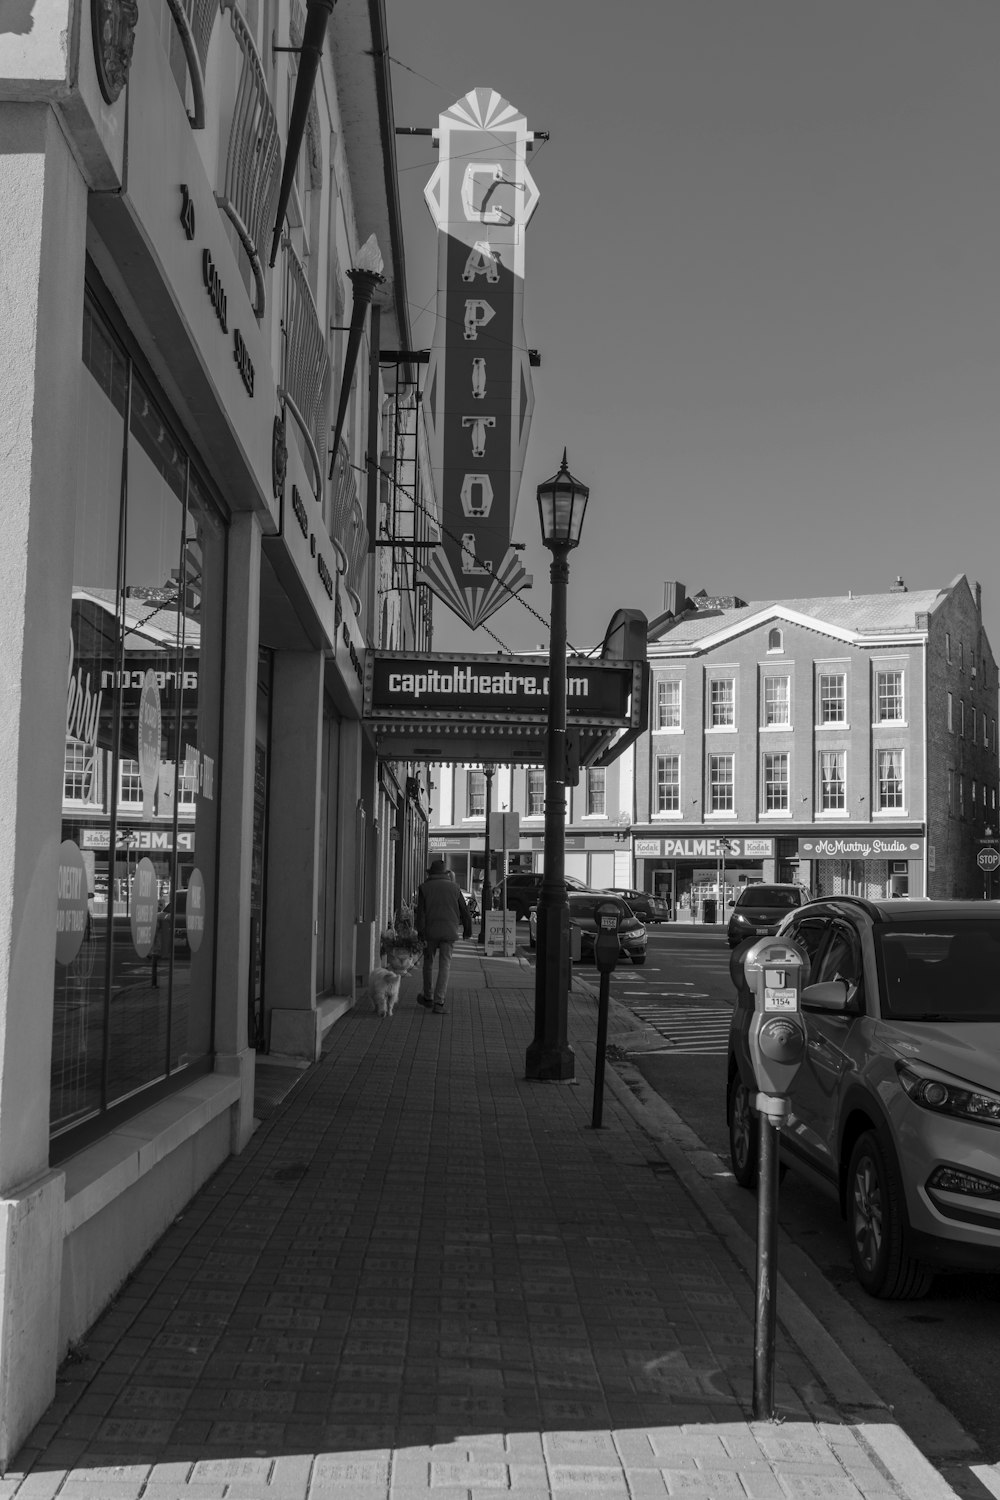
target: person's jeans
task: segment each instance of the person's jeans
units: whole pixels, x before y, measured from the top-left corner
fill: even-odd
[[[446,996],[454,945],[453,941],[440,939],[426,938],[423,962],[423,995],[437,1004],[443,1004]],[[436,985],[433,976],[433,968],[435,953],[438,957],[438,968]]]

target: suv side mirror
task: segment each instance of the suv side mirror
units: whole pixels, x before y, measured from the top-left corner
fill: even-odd
[[[851,1009],[848,1002],[848,985],[843,980],[832,980],[809,985],[802,991],[801,1000],[803,1008],[824,1012],[844,1014]]]

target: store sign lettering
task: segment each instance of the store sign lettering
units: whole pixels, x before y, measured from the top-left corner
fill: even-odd
[[[223,333],[229,333],[228,316],[228,296],[210,251],[207,247],[202,249],[202,279],[207,295]],[[233,358],[248,396],[252,398],[254,394],[255,370],[248,348],[239,330],[235,327],[232,332],[233,344]],[[180,189],[182,200],[179,219],[188,240],[194,240],[196,223],[195,208],[187,185],[182,184]]]
[[[375,653],[364,713],[374,717],[429,711],[490,714],[518,713],[544,718],[549,691],[548,663],[511,657],[463,656],[416,657],[410,653]],[[566,687],[567,709],[571,716],[591,723],[627,721],[641,699],[641,682],[637,681],[636,663],[589,663],[575,657],[570,660]]]
[[[812,840],[800,840],[799,845],[799,856],[825,858],[840,858],[844,857],[871,858],[899,857],[921,853],[923,840],[888,836],[881,838],[831,838]]]
[[[101,689],[142,689],[147,673],[143,670],[109,671],[101,672]],[[197,691],[199,675],[195,672],[153,671],[152,675],[160,692],[168,688],[182,688],[186,691]]]
[[[70,964],[77,955],[86,935],[88,915],[88,889],[86,869],[79,847],[72,841],[64,841],[60,847],[57,875],[56,930],[56,961],[63,966]]]
[[[66,735],[93,749],[97,747],[98,731],[102,700],[102,692],[93,693],[91,689],[91,678],[89,672],[84,679],[82,668],[78,667],[74,675],[73,666],[75,655],[75,642],[71,629],[69,647],[69,668],[67,704]]]
[[[202,268],[203,280],[211,303],[223,332],[228,332],[227,311],[227,297],[210,252],[207,248],[202,251]]]
[[[425,562],[419,578],[473,629],[531,581],[510,542],[533,405],[530,365],[523,325],[525,232],[539,195],[525,162],[533,138],[523,114],[492,89],[478,87],[441,115],[435,136],[440,160],[424,194],[438,232],[438,307],[424,396],[432,465],[442,506],[443,540]]]
[[[347,622],[343,621],[342,636],[348,655],[359,681],[363,682],[364,673],[362,663],[351,638]]]
[[[120,829],[116,849],[163,853],[172,852],[175,847],[170,827],[159,829],[133,829],[130,839],[125,837],[124,829]],[[110,829],[106,828],[83,828],[80,833],[80,848],[87,850],[106,852],[111,848]],[[189,853],[195,851],[195,831],[180,829],[177,835],[176,849],[180,852]]]
[[[549,688],[549,676],[515,674],[510,672],[477,674],[470,669],[460,670],[450,673],[434,671],[418,674],[390,673],[388,680],[388,692],[418,701],[440,695],[463,694],[473,698],[477,696],[516,696],[521,694],[547,696]],[[590,684],[586,678],[571,677],[566,680],[567,697],[588,697]]]
[[[247,393],[252,399],[254,392],[255,370],[248,350],[239,330],[235,328],[233,333],[234,351],[234,358]]]
[[[309,522],[307,512],[297,487],[294,483],[291,488],[291,501],[293,512],[298,523],[303,537],[309,537]]]
[[[752,858],[771,858],[774,853],[774,841],[770,838],[739,838],[718,836],[714,837],[668,837],[660,839],[636,839],[635,852],[637,857],[658,857],[680,859],[717,859],[724,852],[727,859]]]
[[[214,759],[189,744],[185,744],[184,776],[195,784],[207,800],[214,800]]]

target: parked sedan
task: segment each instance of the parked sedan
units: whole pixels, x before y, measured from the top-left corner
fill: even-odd
[[[619,939],[619,957],[630,959],[635,966],[646,963],[647,935],[645,926],[621,898],[603,891],[578,891],[570,890],[568,896],[570,927],[580,932],[580,960],[594,962],[594,946],[598,925],[595,913],[598,906],[612,904],[618,907],[620,916]],[[537,905],[529,910],[529,947],[535,948],[537,939]]]
[[[727,937],[730,948],[734,948],[748,938],[774,934],[789,912],[810,899],[810,893],[805,887],[794,883],[782,884],[753,883],[745,886],[732,904],[732,914],[728,922]]]
[[[659,923],[669,920],[671,909],[669,900],[650,892],[632,888],[615,888],[607,888],[609,893],[618,896],[626,902],[636,916],[648,923]]]
[[[847,1219],[852,1263],[859,1282],[873,1297],[914,1298],[928,1291],[934,1270],[961,1268],[1000,1271],[1000,902],[876,900],[839,896],[813,901],[790,913],[777,934],[798,946],[808,961],[800,1000],[807,1030],[806,1057],[791,1087],[791,1115],[778,1136],[782,1161],[828,1183]],[[733,1173],[742,1187],[755,1185],[758,1124],[753,1105],[756,1087],[746,1039],[754,1006],[736,953],[732,965],[738,995],[730,1032],[727,1107]]]

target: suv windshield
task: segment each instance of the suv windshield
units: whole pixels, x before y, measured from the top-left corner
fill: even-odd
[[[745,888],[740,894],[735,904],[739,906],[758,906],[779,909],[788,909],[797,908],[801,903],[800,893],[795,889],[754,884]]]
[[[884,1019],[904,1020],[1000,1022],[1000,991],[996,982],[1000,971],[1000,920],[993,918],[960,922],[929,918],[874,929],[885,981],[882,987]]]

